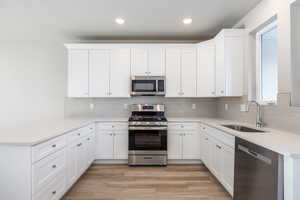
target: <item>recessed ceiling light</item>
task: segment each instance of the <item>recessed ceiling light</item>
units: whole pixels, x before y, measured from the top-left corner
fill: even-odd
[[[116,23],[121,25],[125,23],[125,20],[122,18],[116,18],[115,21]]]
[[[192,23],[192,18],[188,17],[189,18],[184,18],[182,21],[183,23],[187,25]]]

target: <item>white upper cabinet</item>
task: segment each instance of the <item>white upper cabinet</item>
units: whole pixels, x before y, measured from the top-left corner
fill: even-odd
[[[215,97],[215,88],[216,80],[215,76],[216,72],[215,66],[216,68],[215,44],[214,40],[210,40],[210,41],[203,42],[199,44],[197,53],[198,53],[197,84],[197,97]]]
[[[89,77],[90,97],[130,97],[130,48],[115,48],[117,49],[99,50],[90,50],[89,57]]]
[[[215,39],[216,45],[216,96],[243,96],[243,83],[244,75],[243,77],[244,63],[244,50],[245,52],[244,30],[240,29],[224,29],[217,35]]]
[[[196,97],[196,89],[197,81],[196,83],[197,75],[197,53],[196,48],[184,48],[186,49],[182,49],[181,56],[181,91],[182,97]]]
[[[154,76],[164,76],[165,74],[165,48],[159,47],[151,47],[149,48],[148,49],[148,69],[149,75]]]
[[[68,53],[68,97],[89,97],[89,64],[88,60],[89,54],[88,50],[70,50]]]
[[[180,96],[181,92],[181,51],[178,47],[178,49],[172,48],[174,49],[167,49],[166,52],[166,96],[169,97],[176,97]]]
[[[124,48],[120,49],[113,49],[112,52],[111,58],[112,58],[111,62],[110,75],[110,97],[130,97],[130,48]]]
[[[163,47],[153,46],[149,46],[151,47],[146,47],[132,48],[132,61],[131,68],[133,77],[134,76],[143,76],[147,75],[156,76],[163,76],[165,73],[165,51]]]
[[[89,78],[90,92],[90,97],[104,97],[109,96],[110,88],[110,83],[109,85],[110,80],[110,76],[111,54],[110,50],[91,50],[90,53],[89,58],[89,62],[90,70],[89,68],[90,74]]]
[[[148,75],[148,56],[147,49],[145,48],[133,48],[132,51],[131,59],[132,61],[131,68],[133,77],[134,76],[143,76]]]
[[[196,86],[197,68],[196,63],[197,65],[197,59],[196,48],[168,48],[166,51],[166,86],[167,84],[166,93],[166,97],[196,97]]]

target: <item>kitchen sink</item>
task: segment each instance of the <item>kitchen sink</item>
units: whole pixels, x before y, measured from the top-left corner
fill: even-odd
[[[227,128],[235,130],[241,132],[251,132],[255,133],[253,132],[260,133],[264,133],[267,131],[263,131],[261,130],[255,129],[248,127],[240,125],[221,125]]]

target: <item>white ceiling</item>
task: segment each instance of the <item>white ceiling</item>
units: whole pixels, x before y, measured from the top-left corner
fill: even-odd
[[[191,40],[205,38],[213,36],[222,28],[230,28],[242,17],[261,0],[0,0],[0,35],[1,39],[28,39],[48,37],[62,37],[71,40],[91,40],[114,39],[184,39]],[[188,16],[192,17],[193,23],[187,26],[182,24],[182,19]],[[114,21],[116,17],[122,17],[127,21],[123,26],[117,25]]]

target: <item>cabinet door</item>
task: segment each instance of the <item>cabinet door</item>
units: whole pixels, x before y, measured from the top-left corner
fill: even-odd
[[[166,97],[179,97],[181,93],[181,52],[180,48],[170,48],[166,50]]]
[[[218,141],[214,140],[213,141],[211,145],[212,145],[212,155],[211,172],[220,180],[222,176],[222,159],[223,161],[222,154],[222,146]]]
[[[112,131],[107,131],[109,132],[105,132],[97,133],[96,138],[96,159],[113,159],[114,157],[114,137]]]
[[[182,148],[183,146],[182,151],[183,159],[193,159],[197,160],[200,159],[200,154],[201,150],[200,148],[201,144],[200,142],[201,138],[200,137],[200,133],[198,133],[195,131],[185,131],[185,132],[183,135]]]
[[[202,159],[204,163],[209,169],[211,168],[212,146],[212,142],[210,141],[210,137],[206,134],[202,132],[203,136],[203,140],[202,151],[201,150],[202,155]]]
[[[216,46],[216,95],[219,96],[225,96],[225,92],[226,84],[225,79],[226,75],[225,64],[225,47],[224,38],[223,36],[219,36],[215,38]]]
[[[234,179],[234,149],[229,147],[225,145],[223,145],[222,156],[222,182],[224,186],[233,197]]]
[[[110,71],[110,97],[130,97],[130,50],[129,48],[127,49],[116,49],[112,50],[111,68]]]
[[[85,171],[87,167],[87,144],[84,139],[80,139],[80,141],[77,145],[77,150],[78,158],[77,163],[78,161],[78,170],[77,168],[78,177],[82,175]]]
[[[92,133],[90,134],[85,138],[86,142],[87,149],[86,151],[87,155],[86,156],[87,164],[87,168],[91,165],[95,158],[95,133]]]
[[[115,134],[114,143],[114,158],[117,159],[128,159],[128,131],[115,131],[114,136]]]
[[[110,69],[110,54],[111,54],[109,50],[91,50],[90,53],[89,60],[90,68],[89,79],[90,93],[90,97],[108,97],[109,95],[110,87],[109,89]]]
[[[225,37],[225,59],[224,63],[226,71],[226,88],[225,95],[228,96],[242,96],[243,94],[243,83],[244,77],[243,77],[244,55],[244,41],[243,37]]]
[[[182,93],[182,97],[196,97],[196,91],[197,81],[196,83],[197,75],[197,59],[196,48],[191,48],[189,49],[182,49],[181,56],[181,81]]]
[[[197,80],[197,97],[214,97],[215,95],[215,80],[216,82],[215,75],[215,47],[214,40],[210,40],[212,41],[205,42],[201,44],[198,48],[198,62],[197,75],[198,73]]]
[[[69,53],[68,70],[68,97],[88,97],[89,95],[89,59],[89,55],[88,50],[69,50],[68,55]]]
[[[168,136],[168,159],[182,159],[182,133],[178,131],[169,131]]]
[[[78,162],[77,145],[77,141],[75,141],[67,147],[67,183],[68,187],[71,187],[76,181],[78,177]]]
[[[135,76],[143,76],[148,75],[148,53],[146,48],[133,48],[132,51],[132,60],[131,67],[132,75]]]
[[[164,76],[165,74],[165,49],[161,47],[151,47],[149,48],[148,49],[148,69],[149,75],[154,76]]]

